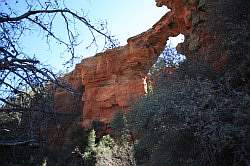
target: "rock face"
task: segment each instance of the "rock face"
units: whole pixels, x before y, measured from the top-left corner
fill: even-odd
[[[82,104],[83,102],[83,126],[88,127],[94,119],[106,123],[110,121],[117,110],[121,109],[125,111],[127,110],[129,105],[147,93],[146,76],[149,70],[155,62],[166,44],[168,37],[172,36],[176,36],[181,32],[191,26],[186,19],[190,13],[181,0],[170,5],[173,7],[173,11],[168,13],[164,16],[149,30],[137,36],[130,38],[127,45],[113,49],[100,53],[93,57],[82,60],[82,62],[76,66],[76,69],[65,78],[63,78],[77,90],[83,89]],[[73,111],[70,107],[73,100],[67,92],[60,91],[62,92],[55,94],[55,109],[58,111]]]
[[[131,103],[137,100],[147,92],[146,75],[164,48],[168,37],[176,36],[180,33],[184,34],[186,42],[177,48],[186,55],[188,60],[194,60],[201,55],[207,62],[213,65],[216,70],[221,71],[232,54],[229,48],[230,45],[224,42],[230,41],[231,37],[228,33],[232,32],[236,35],[234,41],[240,43],[242,40],[237,41],[239,32],[244,32],[248,34],[248,39],[241,35],[245,42],[249,40],[248,23],[243,21],[250,18],[242,14],[248,12],[237,13],[237,7],[243,10],[248,10],[249,2],[246,0],[233,1],[235,0],[224,0],[220,1],[214,0],[156,0],[156,4],[159,8],[164,5],[172,10],[162,17],[152,28],[145,32],[129,39],[127,45],[113,49],[100,53],[93,57],[82,60],[82,62],[76,66],[75,70],[64,78],[75,89],[82,93],[81,106],[77,107],[83,111],[82,125],[88,127],[94,119],[106,123],[110,121],[117,110],[121,109],[126,111]],[[55,111],[74,111],[71,107],[74,100],[67,92],[62,91],[55,93]],[[234,23],[238,17],[242,25],[236,26],[228,23]],[[239,51],[237,57],[243,55]],[[242,5],[245,1],[246,7]]]
[[[216,76],[223,80],[223,83],[229,84],[235,88],[246,88],[249,92],[250,86],[250,49],[249,45],[250,41],[249,30],[249,19],[250,17],[248,9],[250,8],[250,1],[244,0],[240,0],[236,1],[232,0],[192,0],[196,3],[192,9],[190,17],[191,27],[190,29],[182,32],[185,36],[185,42],[178,46],[178,51],[186,55],[189,61],[194,61],[201,57],[206,63],[211,64]],[[189,0],[183,0],[187,2]]]

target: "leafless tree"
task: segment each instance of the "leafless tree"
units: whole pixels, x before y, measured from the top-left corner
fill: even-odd
[[[105,40],[105,47],[116,47],[116,42],[107,30],[107,24],[103,23],[97,26],[92,25],[92,24],[83,11],[77,11],[67,8],[63,0],[14,0],[10,1],[6,0],[0,0],[0,77],[0,103],[11,104],[17,107],[10,101],[11,96],[20,95],[29,95],[28,90],[37,93],[46,82],[57,82],[56,75],[46,66],[40,63],[39,59],[33,56],[33,52],[24,52],[21,44],[22,38],[27,32],[40,31],[45,38],[47,43],[49,44],[53,41],[55,41],[66,49],[71,55],[68,59],[68,63],[73,61],[76,57],[75,52],[75,47],[80,44],[79,39],[79,35],[76,24],[82,24],[87,27],[92,37],[92,41],[89,45],[96,44],[96,35],[101,35]],[[61,38],[56,32],[55,22],[59,19],[63,21],[67,38]],[[18,9],[18,4],[22,4],[23,9]]]

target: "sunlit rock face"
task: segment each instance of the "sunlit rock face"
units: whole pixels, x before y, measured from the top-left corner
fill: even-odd
[[[79,64],[77,66],[75,70],[64,79],[76,89],[81,89],[80,86],[84,87],[82,98],[83,111],[83,118],[82,125],[88,128],[93,120],[98,120],[107,123],[110,121],[117,110],[122,110],[127,111],[129,106],[134,102],[147,93],[146,77],[149,70],[155,62],[165,46],[169,36],[176,36],[181,32],[190,27],[190,25],[187,18],[190,13],[181,0],[178,2],[171,2],[171,7],[174,12],[170,12],[163,16],[152,28],[145,32],[129,39],[127,45],[113,49],[108,50],[93,57],[85,59]],[[72,97],[69,97],[66,92],[55,93],[56,111],[71,111],[69,101],[72,101]],[[164,0],[161,4],[165,6]],[[175,12],[179,14],[176,18]]]
[[[185,42],[178,47],[178,50],[186,56],[187,60],[194,61],[198,56],[202,57],[218,71],[222,71],[233,54],[241,59],[245,51],[249,50],[247,44],[249,39],[248,24],[249,15],[248,14],[249,2],[246,0],[221,0],[223,1],[213,0],[156,0],[156,6],[168,6],[172,11],[167,13],[149,30],[129,39],[127,45],[113,49],[108,50],[93,57],[85,59],[79,64],[77,64],[76,68],[73,72],[66,76],[65,80],[80,92],[81,87],[84,87],[81,100],[83,106],[82,111],[83,114],[82,125],[88,128],[93,120],[98,120],[107,123],[110,121],[117,110],[122,110],[127,111],[129,105],[137,100],[142,96],[146,94],[146,75],[164,48],[168,37],[172,36],[176,36],[180,33],[185,35]],[[70,111],[70,107],[67,107],[73,99],[63,92],[59,92],[62,94],[55,93],[55,111]],[[242,47],[240,52],[236,50],[235,44],[240,44]],[[244,61],[238,60],[239,64],[244,64]],[[245,57],[249,59],[249,55],[247,51]],[[240,71],[246,67],[246,63]],[[240,13],[237,9],[242,10]],[[241,24],[236,25],[237,22]]]

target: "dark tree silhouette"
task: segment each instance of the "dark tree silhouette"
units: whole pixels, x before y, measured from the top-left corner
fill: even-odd
[[[104,37],[105,41],[105,47],[108,48],[117,46],[112,37],[107,30],[107,24],[103,23],[97,26],[94,26],[83,12],[67,8],[64,1],[52,0],[45,1],[35,0],[28,0],[12,1],[2,0],[0,3],[0,28],[0,103],[11,104],[17,107],[10,100],[13,96],[23,94],[28,97],[31,91],[37,93],[42,90],[45,83],[48,82],[58,83],[56,75],[37,59],[32,52],[24,52],[21,44],[23,44],[21,39],[27,32],[40,31],[46,39],[47,43],[51,45],[51,41],[55,41],[66,48],[66,51],[70,52],[71,57],[68,57],[68,63],[72,62],[75,58],[75,47],[80,44],[79,40],[79,36],[76,24],[82,24],[86,26],[92,36],[92,41],[89,45],[93,44],[97,46],[95,35],[100,35]],[[63,21],[67,38],[62,38],[57,35],[56,31],[55,22],[59,19]],[[17,8],[18,4],[22,4],[25,10]]]

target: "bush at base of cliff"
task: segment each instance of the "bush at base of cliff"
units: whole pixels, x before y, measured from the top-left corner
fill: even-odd
[[[95,135],[95,131],[93,129],[89,134],[88,142],[88,146],[87,146],[83,155],[82,156],[84,160],[84,164],[89,166],[93,165],[98,166],[131,166],[135,165],[134,155],[133,152],[133,148],[128,142],[124,140],[118,143],[116,142],[108,135],[103,136],[100,140],[99,143],[96,143]]]
[[[96,166],[135,166],[135,161],[133,152],[133,148],[128,142],[124,142],[120,144],[114,144],[112,148],[108,148],[104,146],[100,145],[99,145],[97,149],[96,160]]]
[[[154,90],[154,93],[145,97],[133,106],[133,111],[127,114],[128,127],[132,133],[135,133],[139,138],[135,148],[137,163],[144,163],[155,166],[172,166],[176,165],[180,166],[184,165],[197,166],[206,165],[217,166],[223,166],[236,165],[243,166],[249,164],[250,152],[250,97],[248,93],[243,91],[237,91],[219,83],[215,83],[207,79],[195,74],[191,78],[187,75],[178,79],[178,74],[174,79],[170,78],[161,80],[158,88]]]

